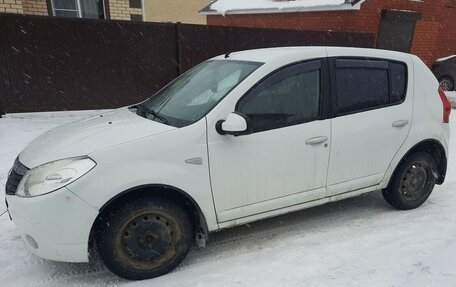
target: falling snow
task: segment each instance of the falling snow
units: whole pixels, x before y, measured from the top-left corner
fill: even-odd
[[[359,197],[238,227],[213,234],[207,248],[202,250],[194,248],[181,266],[169,274],[155,279],[137,282],[125,281],[111,274],[104,266],[96,254],[90,264],[74,264],[53,262],[36,257],[27,250],[15,226],[5,214],[0,219],[0,286],[219,286],[430,286],[455,286],[456,278],[456,220],[456,166],[455,153],[450,153],[448,176],[444,185],[437,186],[428,201],[420,208],[410,211],[397,211],[385,204],[378,191]],[[0,187],[4,187],[8,171],[20,150],[33,138],[52,127],[99,113],[96,111],[82,112],[63,112],[8,115],[0,121]],[[456,150],[456,136],[453,132],[450,150]],[[0,198],[0,212],[6,211],[2,192]],[[456,129],[456,121],[452,121],[452,128]]]

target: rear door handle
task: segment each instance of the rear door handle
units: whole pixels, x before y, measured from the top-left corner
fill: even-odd
[[[401,127],[406,125],[410,122],[407,120],[401,120],[394,122],[392,125],[392,126],[398,128],[396,127]]]
[[[320,144],[327,141],[328,139],[328,137],[324,136],[319,136],[321,137],[317,137],[306,140],[306,144],[309,145],[315,145]]]

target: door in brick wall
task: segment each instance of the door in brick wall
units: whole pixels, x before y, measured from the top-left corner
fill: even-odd
[[[383,11],[380,26],[377,44],[377,48],[405,52],[410,52],[416,22],[420,17],[419,13],[400,11]]]

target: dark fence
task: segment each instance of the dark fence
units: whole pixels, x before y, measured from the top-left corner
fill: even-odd
[[[116,21],[105,21],[57,18],[3,14],[0,17],[0,112],[14,112],[114,108],[141,101],[150,96],[182,72],[202,61],[216,55],[238,50],[267,47],[307,45],[329,45],[363,47],[374,47],[374,36],[369,34],[303,31],[278,30],[178,24],[143,23]]]

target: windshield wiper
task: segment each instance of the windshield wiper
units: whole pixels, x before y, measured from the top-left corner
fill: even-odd
[[[145,114],[151,114],[154,118],[152,119],[158,118],[161,122],[165,124],[169,124],[169,121],[163,116],[153,110],[148,108],[148,107],[143,104],[141,104],[137,106],[139,110],[143,112]]]

